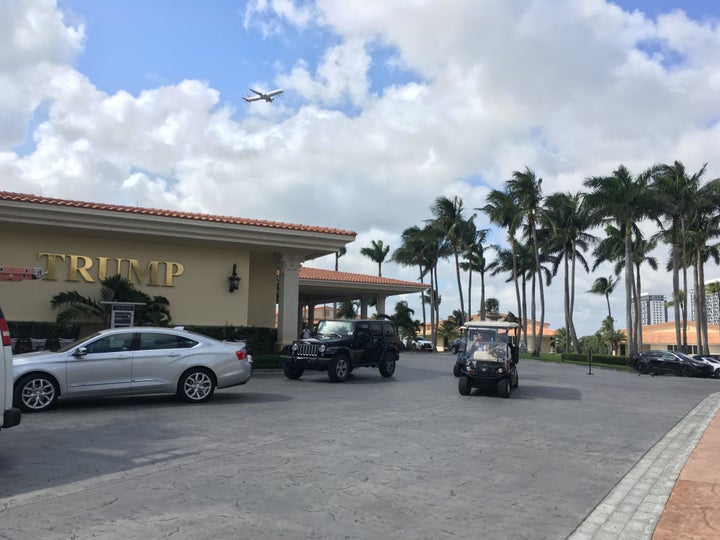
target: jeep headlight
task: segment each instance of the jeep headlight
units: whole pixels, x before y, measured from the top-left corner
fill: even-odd
[[[325,344],[321,344],[319,347],[319,351],[321,355],[322,354],[324,353],[326,349],[326,345]]]
[[[291,348],[292,351],[296,353],[299,348],[299,344],[297,342],[293,342]]]

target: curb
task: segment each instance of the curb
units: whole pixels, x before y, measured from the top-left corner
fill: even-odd
[[[709,395],[672,428],[659,442],[655,444],[606,496],[568,538],[568,540],[614,540],[619,539],[650,540],[681,471],[708,426],[720,409],[720,392]]]

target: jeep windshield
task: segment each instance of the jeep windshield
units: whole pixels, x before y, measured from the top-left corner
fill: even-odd
[[[352,321],[320,321],[317,328],[316,335],[317,338],[321,338],[344,337],[352,335],[354,326]]]

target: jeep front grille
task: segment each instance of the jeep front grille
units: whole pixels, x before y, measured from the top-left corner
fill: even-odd
[[[310,356],[314,357],[318,356],[319,352],[319,347],[317,344],[307,343],[298,343],[297,356]]]

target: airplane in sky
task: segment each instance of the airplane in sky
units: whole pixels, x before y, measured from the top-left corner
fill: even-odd
[[[244,96],[243,98],[246,102],[250,102],[264,100],[268,102],[274,102],[274,97],[284,92],[282,89],[277,89],[266,93],[255,90],[251,88],[249,89],[257,95],[253,96]]]

